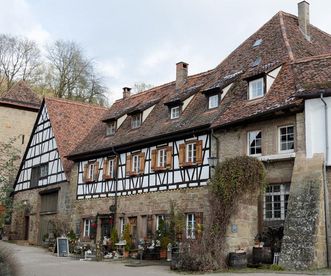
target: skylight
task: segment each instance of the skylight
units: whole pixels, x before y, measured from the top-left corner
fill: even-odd
[[[257,57],[255,61],[251,64],[251,67],[255,67],[259,65],[261,62],[261,57]]]
[[[257,39],[253,45],[253,47],[256,47],[261,45],[263,41],[262,39]]]

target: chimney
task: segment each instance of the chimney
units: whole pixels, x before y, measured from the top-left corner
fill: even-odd
[[[127,87],[124,87],[123,90],[123,99],[127,99],[126,98],[130,97],[131,93],[131,88]]]
[[[299,27],[301,31],[302,31],[306,38],[306,39],[310,40],[310,29],[309,8],[309,4],[307,1],[303,1],[299,3],[298,4],[298,15]]]
[[[177,63],[176,64],[176,89],[180,88],[185,82],[187,78],[188,74],[188,63],[183,62],[179,62]]]

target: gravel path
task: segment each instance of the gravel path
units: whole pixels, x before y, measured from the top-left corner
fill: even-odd
[[[105,262],[94,262],[74,260],[69,257],[58,257],[42,248],[31,246],[23,246],[0,241],[0,250],[5,252],[10,255],[12,259],[15,263],[15,267],[18,271],[17,276],[83,276],[87,275],[96,276],[108,276],[112,275],[129,276],[148,276],[153,275],[157,276],[168,275],[183,275],[170,271],[168,266],[157,265],[141,266],[137,267],[127,266],[125,263],[117,261]],[[260,276],[265,275],[273,276],[277,273],[246,273],[252,276],[256,275]],[[212,273],[211,276],[224,275],[228,276],[233,275],[238,275],[238,273]],[[283,273],[280,275],[302,275],[304,274],[289,274]],[[198,276],[198,274],[193,275]]]

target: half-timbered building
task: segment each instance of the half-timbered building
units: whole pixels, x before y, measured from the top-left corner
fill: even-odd
[[[293,268],[326,266],[329,245],[325,242],[329,233],[328,224],[330,217],[327,179],[330,179],[329,160],[329,98],[328,77],[331,48],[331,37],[309,23],[309,4],[304,1],[299,4],[299,17],[279,12],[244,42],[214,69],[200,74],[188,76],[188,64],[183,62],[176,63],[176,80],[137,94],[131,94],[130,88],[123,88],[123,98],[117,101],[108,109],[81,107],[75,109],[78,104],[55,100],[46,99],[34,129],[35,134],[31,140],[17,180],[15,198],[22,200],[24,195],[38,194],[38,200],[55,191],[66,193],[67,199],[57,204],[58,208],[65,206],[70,214],[70,227],[85,241],[95,241],[110,235],[110,229],[115,225],[121,235],[125,224],[129,224],[134,242],[152,237],[160,221],[169,215],[172,203],[185,215],[186,225],[182,238],[195,238],[197,224],[208,223],[208,183],[213,171],[213,162],[240,155],[254,156],[265,164],[269,186],[264,194],[249,196],[238,203],[239,209],[232,217],[226,240],[229,250],[252,247],[256,236],[269,228],[278,229],[283,237],[281,264]],[[305,233],[307,240],[301,244],[299,233]],[[60,103],[57,109],[49,110],[53,103]],[[79,124],[85,116],[90,124]],[[321,135],[324,142],[320,145],[318,141]],[[73,125],[81,130],[75,132]],[[61,165],[53,167],[54,161]],[[52,181],[61,182],[62,187]],[[64,123],[66,131],[61,130]]]

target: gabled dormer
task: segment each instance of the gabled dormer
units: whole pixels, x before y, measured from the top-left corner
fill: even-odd
[[[110,136],[115,134],[117,127],[117,120],[113,119],[115,120],[108,121],[106,124],[106,136]]]

